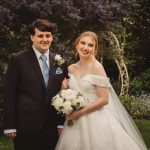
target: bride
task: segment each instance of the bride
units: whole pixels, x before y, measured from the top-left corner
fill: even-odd
[[[88,102],[87,106],[77,111],[72,112],[70,115],[66,116],[66,120],[73,120],[73,126],[68,126],[65,124],[56,147],[56,150],[147,150],[146,146],[139,131],[131,118],[119,100],[118,97],[112,87],[101,63],[96,60],[95,55],[98,49],[98,40],[97,35],[93,32],[88,31],[83,33],[76,39],[75,46],[77,51],[79,55],[79,60],[77,63],[70,65],[68,69],[70,78],[68,87],[81,93]]]

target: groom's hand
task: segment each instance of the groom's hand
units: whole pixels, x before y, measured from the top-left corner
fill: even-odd
[[[61,133],[63,128],[57,128],[58,133],[59,137]]]
[[[63,125],[58,125],[57,127],[58,135],[60,136],[61,133],[63,128]]]
[[[11,138],[15,138],[16,136],[16,132],[11,132],[13,133],[7,133],[6,135]]]

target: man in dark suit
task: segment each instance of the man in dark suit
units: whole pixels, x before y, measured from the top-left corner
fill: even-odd
[[[68,75],[66,63],[59,64],[54,55],[49,51],[53,38],[52,34],[53,24],[46,20],[36,19],[31,26],[30,30],[31,40],[33,44],[31,49],[20,52],[12,56],[12,58],[7,70],[5,83],[4,98],[4,133],[8,136],[13,138],[15,150],[54,150],[56,144],[58,139],[58,133],[57,126],[63,124],[64,120],[61,116],[58,116],[50,101],[55,94],[59,92],[62,86],[62,82]],[[46,58],[45,63],[40,56],[45,54]],[[49,71],[44,71],[47,69]],[[46,75],[43,73],[46,72]]]

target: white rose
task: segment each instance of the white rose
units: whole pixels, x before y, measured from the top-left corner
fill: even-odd
[[[66,89],[68,90],[62,90],[61,93],[60,93],[63,98],[67,100],[72,100],[76,98],[78,93],[77,92],[70,89]]]
[[[63,106],[63,99],[59,97],[55,98],[52,102],[53,107],[54,106],[56,110],[60,111],[60,107]]]
[[[60,60],[63,58],[59,55],[57,53],[55,56],[55,60],[59,61]]]
[[[64,110],[63,111],[64,114],[70,114],[73,110],[73,109],[71,105],[71,101],[67,101],[63,103]]]
[[[72,100],[72,106],[74,106],[76,110],[82,108],[86,106],[86,104],[84,98],[82,96],[78,96],[76,99]]]

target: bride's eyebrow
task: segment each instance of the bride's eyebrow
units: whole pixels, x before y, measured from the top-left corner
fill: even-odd
[[[92,43],[87,44],[92,47],[95,45]]]
[[[85,44],[87,42],[83,41],[80,41],[80,43]],[[93,46],[95,45],[92,43],[88,43],[88,45]]]
[[[80,43],[84,44],[85,42],[86,41],[82,41],[81,39]]]

